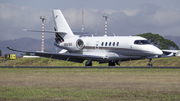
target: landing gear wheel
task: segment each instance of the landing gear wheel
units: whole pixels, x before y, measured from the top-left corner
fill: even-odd
[[[152,64],[148,64],[147,66],[154,66]]]
[[[113,61],[109,61],[108,66],[115,66],[115,62]]]
[[[149,62],[147,66],[153,66],[152,62],[151,64],[152,59],[149,59]]]

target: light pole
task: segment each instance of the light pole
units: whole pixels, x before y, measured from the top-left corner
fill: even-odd
[[[107,21],[109,17],[107,16],[109,15],[103,15],[103,16],[105,19],[105,36],[107,36]]]
[[[44,21],[46,20],[44,16],[40,16],[40,18],[42,21],[42,42],[41,51],[44,52]]]

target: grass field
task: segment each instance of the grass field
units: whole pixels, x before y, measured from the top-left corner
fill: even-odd
[[[0,100],[11,100],[15,101],[26,100],[35,100],[39,101],[43,100],[51,100],[74,101],[80,101],[78,100],[85,101],[117,101],[121,100],[154,101],[167,101],[165,100],[171,101],[171,100],[175,101],[180,100],[180,69],[111,69],[52,69],[28,68],[0,68]]]
[[[0,63],[0,66],[85,66],[85,62],[83,63],[78,63],[66,61],[53,59],[47,58],[19,58],[15,60],[7,60],[6,62],[2,63]],[[170,57],[166,58],[156,58],[152,60],[153,66],[180,66],[180,57]],[[120,65],[123,66],[148,66],[146,65],[150,62],[149,61],[148,59],[143,59],[145,60],[139,60],[129,61],[121,62]],[[93,66],[108,66],[108,64],[106,63],[100,64],[97,62],[93,62]],[[0,59],[1,61],[2,59],[2,58]],[[118,66],[117,64],[116,66]]]

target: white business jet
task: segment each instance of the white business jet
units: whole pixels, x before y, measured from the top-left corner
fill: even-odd
[[[142,37],[136,36],[93,36],[89,37],[85,36],[81,37],[78,35],[74,35],[73,33],[60,10],[53,10],[53,15],[55,26],[54,31],[43,31],[46,33],[55,33],[56,38],[55,39],[54,45],[62,49],[59,53],[40,52],[34,51],[22,51],[13,49],[9,47],[6,47],[9,49],[15,51],[22,52],[33,53],[37,56],[39,56],[57,59],[76,62],[83,63],[84,60],[87,60],[85,64],[85,66],[92,66],[92,61],[97,61],[100,63],[108,63],[109,66],[115,66],[115,64],[119,64],[120,61],[132,60],[143,59],[147,58],[150,60],[148,66],[152,66],[151,62],[152,58],[157,58],[162,56],[163,52],[159,49],[153,45],[146,39]],[[42,31],[27,30],[27,31],[42,32]]]

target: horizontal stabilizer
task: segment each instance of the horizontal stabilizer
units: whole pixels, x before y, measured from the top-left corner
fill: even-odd
[[[88,32],[78,32],[74,31],[76,32],[73,31],[73,34],[88,34]]]
[[[40,30],[42,31],[36,30],[31,30],[23,29],[23,31],[38,32],[42,32],[49,33],[56,33],[63,34],[67,34],[67,32],[66,31],[62,32],[56,31],[44,31]]]

